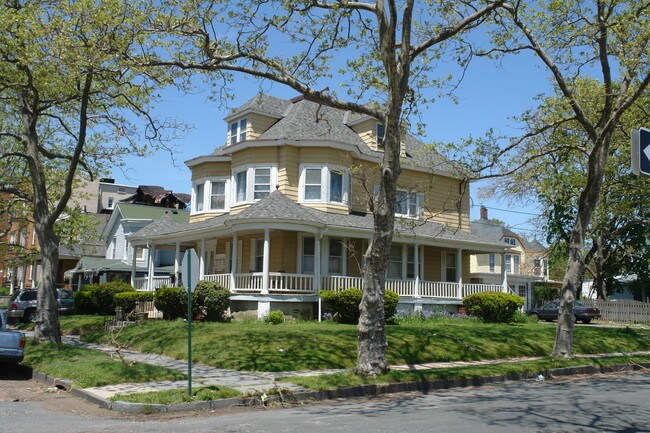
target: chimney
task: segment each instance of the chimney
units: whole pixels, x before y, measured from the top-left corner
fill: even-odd
[[[483,220],[487,220],[488,218],[488,210],[485,206],[481,206],[480,211],[480,219]]]

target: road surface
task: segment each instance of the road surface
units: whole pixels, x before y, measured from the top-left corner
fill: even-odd
[[[0,432],[40,433],[45,432],[67,433],[88,432],[196,432],[352,432],[357,433],[400,432],[518,432],[650,432],[650,372],[539,382],[513,382],[503,386],[455,390],[425,394],[404,394],[359,400],[315,403],[293,408],[238,410],[216,412],[140,415],[126,415],[104,410],[61,392],[50,390],[31,380],[21,380],[19,375],[0,374]]]

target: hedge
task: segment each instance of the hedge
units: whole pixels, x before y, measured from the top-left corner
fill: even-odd
[[[482,292],[466,296],[463,301],[467,314],[476,316],[485,322],[492,323],[508,323],[513,321],[517,310],[522,307],[524,303],[524,299],[518,296],[512,294],[500,292]]]
[[[353,324],[358,323],[360,313],[359,308],[362,296],[362,290],[355,288],[349,288],[341,291],[334,291],[328,290],[320,292],[320,296],[326,304],[326,308],[333,310],[335,320],[342,323]],[[398,302],[399,302],[399,295],[391,290],[385,290],[384,303],[384,307],[385,319],[388,320],[395,315]]]
[[[117,293],[114,297],[116,308],[121,308],[125,313],[132,312],[135,307],[136,302],[141,301],[154,301],[154,292],[141,292],[127,292]]]
[[[156,289],[154,296],[154,307],[163,313],[163,318],[169,320],[173,320],[178,318],[187,316],[187,290],[183,287],[168,287],[164,286]]]
[[[113,315],[116,307],[114,296],[119,293],[128,292],[135,292],[135,290],[130,284],[120,280],[96,284],[91,284],[84,286],[74,294],[74,309],[76,313],[83,314],[96,314]]]
[[[193,314],[201,313],[205,321],[225,321],[225,313],[228,309],[230,305],[230,291],[217,283],[209,281],[199,281],[192,295],[192,304]]]

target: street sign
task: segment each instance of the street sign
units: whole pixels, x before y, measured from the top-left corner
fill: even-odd
[[[650,177],[650,130],[641,127],[639,130],[632,130],[631,140],[632,148],[632,173],[646,177]]]
[[[194,249],[188,249],[185,253],[182,260],[181,267],[182,277],[183,283],[189,291],[189,292],[193,292],[196,285],[198,281],[199,275],[199,259]]]

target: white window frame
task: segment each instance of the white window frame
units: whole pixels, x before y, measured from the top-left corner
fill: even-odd
[[[197,179],[193,182],[191,214],[214,213],[228,212],[229,210],[230,177],[210,177]],[[224,183],[224,206],[222,209],[212,208],[212,187],[214,183]],[[197,190],[200,186],[202,189],[202,208],[200,211],[197,207],[199,202],[198,198]]]
[[[228,127],[227,138],[227,145],[233,145],[240,142],[247,140],[247,130],[248,122],[247,118],[243,118],[229,123]]]
[[[517,242],[516,238],[512,237],[504,237],[503,240],[506,243],[512,246],[517,246]]]
[[[458,268],[459,264],[457,261],[457,257],[455,252],[443,251],[441,253],[441,280],[447,282],[458,282]],[[447,279],[447,270],[454,269],[454,276],[452,280]],[[454,264],[456,265],[452,267],[448,265],[448,258],[453,256]]]
[[[143,247],[135,247],[135,257],[136,261],[141,261],[145,260],[145,248]]]
[[[343,276],[347,275],[347,250],[348,252],[347,240],[344,238],[329,238],[327,244],[327,266],[326,264],[327,275],[339,275]],[[339,256],[331,256],[331,247],[332,241],[336,241],[341,243],[341,254],[340,258],[341,262],[341,267],[340,272],[336,273],[331,272],[330,263],[331,258],[334,257],[339,258]]]
[[[300,274],[306,274],[313,275],[317,266],[316,262],[316,258],[318,255],[316,250],[317,246],[316,238],[313,236],[306,236],[299,236],[298,241],[298,255],[300,266]],[[313,262],[313,269],[307,270],[305,266],[305,260],[304,260],[306,256],[305,252],[304,243],[306,239],[312,239],[314,243],[314,250],[313,255],[307,255],[312,258]]]
[[[350,190],[349,174],[347,170],[334,167],[330,165],[316,164],[301,164],[299,168],[300,172],[299,177],[299,202],[304,203],[326,203],[346,205],[349,203],[349,188]],[[307,170],[320,170],[320,198],[316,199],[307,199],[305,193],[307,185],[307,181],[306,177]],[[332,173],[337,173],[342,176],[341,183],[341,197],[342,201],[336,201],[332,199],[331,183],[332,179]]]
[[[107,200],[107,209],[114,209],[114,197],[108,197]]]
[[[395,216],[403,217],[408,218],[418,218],[422,215],[423,203],[424,194],[406,190],[398,189],[396,193],[396,203]],[[397,206],[398,206],[397,200],[399,199],[399,194],[406,194],[407,199],[406,206],[406,214],[398,212]],[[410,211],[412,203],[415,207],[415,211],[412,215]]]
[[[520,264],[521,258],[519,254],[505,254],[506,268],[506,272],[512,274],[520,274]]]
[[[489,272],[493,273],[496,272],[496,254],[494,253],[489,253],[488,258],[488,260]]]
[[[252,203],[261,199],[254,199],[255,187],[255,172],[259,169],[269,169],[270,173],[269,194],[273,192],[274,187],[277,183],[277,164],[253,164],[236,167],[232,170],[230,191],[231,191],[231,205],[246,203]],[[245,172],[245,176],[246,186],[244,194],[245,195],[244,200],[240,200],[237,194],[237,189],[238,185],[237,178],[238,174]]]

